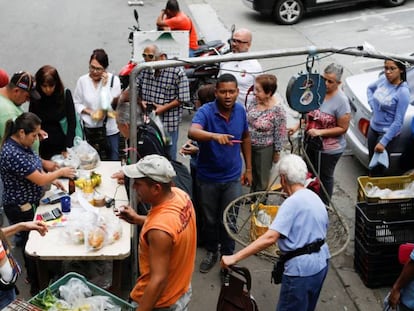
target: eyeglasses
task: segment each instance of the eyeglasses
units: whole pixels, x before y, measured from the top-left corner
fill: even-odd
[[[242,44],[246,44],[250,42],[246,41],[243,41],[238,39],[232,38],[231,41],[233,43]]]
[[[105,69],[102,67],[96,67],[92,65],[89,66],[89,71],[98,72],[96,73],[103,72]]]
[[[384,69],[385,73],[387,71],[391,71],[392,72],[398,69],[398,67],[389,67],[385,66]]]
[[[323,78],[325,81],[326,82],[330,84],[338,83],[338,81],[330,79]]]
[[[154,60],[155,55],[153,54],[149,54],[143,53],[142,56],[144,58],[148,58],[152,60],[153,58]]]

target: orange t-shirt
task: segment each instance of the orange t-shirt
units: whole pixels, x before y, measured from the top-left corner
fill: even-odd
[[[196,229],[195,212],[191,201],[188,195],[183,191],[173,186],[172,191],[174,195],[171,199],[167,200],[159,205],[152,207],[142,228],[139,240],[139,261],[140,275],[135,286],[131,292],[130,297],[139,304],[145,289],[149,282],[151,277],[149,251],[150,246],[146,238],[148,231],[154,229],[161,230],[167,233],[172,237],[173,243],[173,248],[169,268],[169,273],[165,289],[161,294],[155,306],[157,308],[168,307],[174,304],[189,288],[194,268],[196,252]]]
[[[192,23],[191,19],[182,12],[180,12],[182,11],[178,12],[176,16],[166,19],[164,19],[164,21],[168,26],[171,30],[188,30],[189,32],[189,48],[192,49],[198,49],[198,42],[197,33],[193,23]]]

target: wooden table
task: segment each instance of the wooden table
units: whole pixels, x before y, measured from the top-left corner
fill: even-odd
[[[116,295],[120,295],[122,272],[122,260],[126,258],[130,255],[132,230],[131,225],[126,222],[121,220],[122,232],[122,236],[119,240],[96,251],[88,251],[85,245],[74,244],[70,241],[64,240],[64,235],[62,231],[65,230],[65,225],[61,226],[51,227],[46,235],[42,237],[37,231],[30,231],[29,238],[25,250],[27,254],[35,258],[37,263],[40,290],[47,287],[49,282],[48,278],[47,267],[42,261],[53,260],[113,260],[112,286],[111,291]],[[107,197],[111,198],[115,198],[115,207],[129,203],[124,185],[119,186],[116,180],[109,178],[113,173],[119,171],[121,167],[119,161],[102,161],[98,167],[92,170],[102,175],[102,184],[96,190]],[[83,212],[87,213],[85,209],[76,203],[80,190],[78,187],[75,193],[71,194],[72,204],[72,210],[66,218],[70,219],[72,213],[74,214]],[[40,205],[36,211],[36,215],[49,211],[58,206],[60,207],[60,203],[50,205]],[[106,215],[113,212],[113,208],[101,207],[91,207],[91,210],[101,215]],[[45,196],[46,197],[51,194],[50,190]]]

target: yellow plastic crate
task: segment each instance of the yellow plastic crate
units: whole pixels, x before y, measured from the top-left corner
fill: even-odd
[[[368,196],[365,190],[367,183],[372,183],[373,186],[377,186],[381,189],[387,188],[391,190],[402,190],[409,184],[414,181],[414,175],[400,175],[402,176],[377,177],[361,176],[357,178],[358,182],[357,202],[378,203],[388,203],[406,201],[414,199],[414,195],[411,197],[388,198],[380,197],[376,197]]]

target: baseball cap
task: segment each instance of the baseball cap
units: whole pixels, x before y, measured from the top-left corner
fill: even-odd
[[[127,165],[122,168],[125,175],[131,178],[142,178],[147,177],[155,181],[163,183],[167,183],[171,182],[176,173],[174,169],[168,159],[162,156],[153,154],[154,155],[148,155],[141,159],[135,164]]]
[[[36,85],[34,77],[29,73],[24,71],[20,71],[20,72],[15,73],[10,80],[10,83],[14,84],[17,87],[25,91],[29,92],[29,93],[32,98],[37,100],[41,98],[39,94],[35,88]]]

